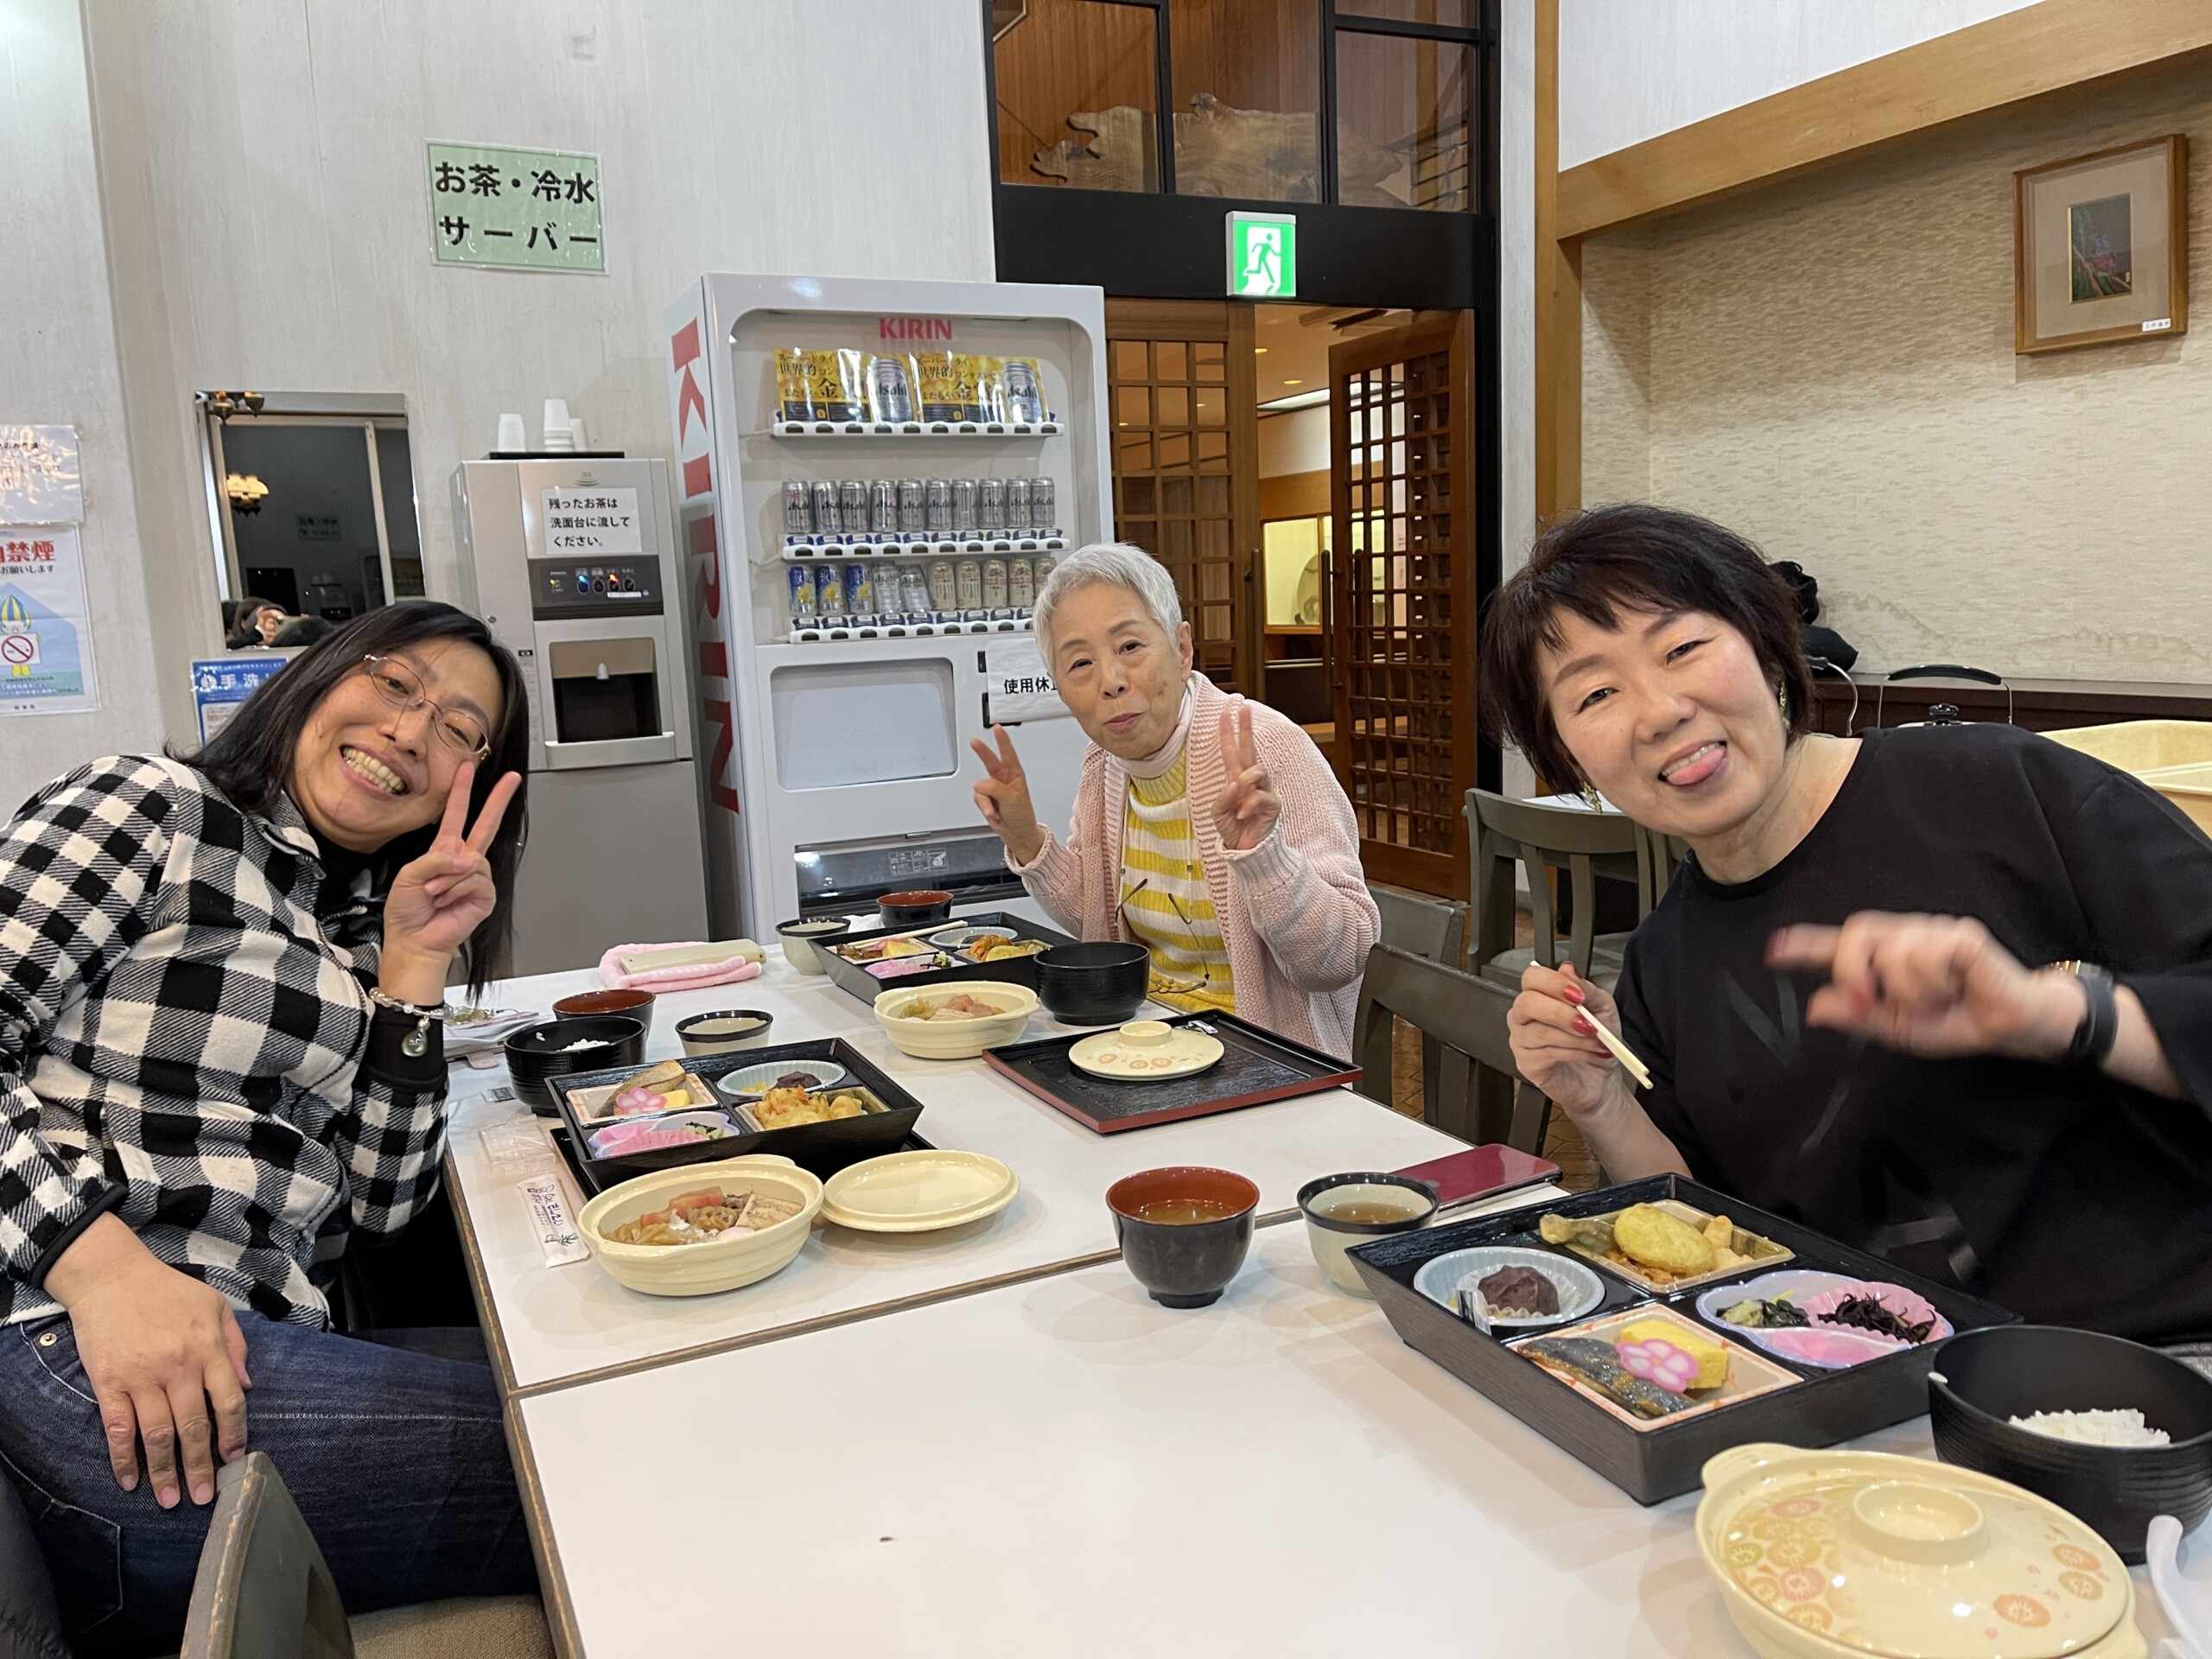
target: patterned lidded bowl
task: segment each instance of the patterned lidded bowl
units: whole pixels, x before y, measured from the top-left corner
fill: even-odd
[[[2133,1619],[2133,1585],[2118,1555],[2090,1527],[2035,1495],[1993,1478],[1921,1458],[1752,1443],[1722,1452],[1707,1463],[1696,1524],[1700,1553],[1735,1624],[1760,1655],[1790,1659],[2145,1659],[2148,1650]]]

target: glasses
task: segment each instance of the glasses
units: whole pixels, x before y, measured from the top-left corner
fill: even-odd
[[[427,705],[433,713],[432,727],[439,741],[447,747],[471,760],[480,761],[489,754],[489,736],[482,722],[471,714],[448,709],[429,697],[421,676],[402,658],[371,654],[362,658],[363,671],[386,703],[406,711]]]
[[[1191,995],[1205,990],[1210,982],[1210,973],[1195,979],[1167,973],[1154,963],[1150,969],[1149,992],[1169,995]],[[1141,877],[1135,886],[1123,891],[1116,911],[1123,927],[1129,932],[1140,931],[1131,923],[1127,911],[1131,901],[1149,886],[1149,874]],[[1187,934],[1196,935],[1197,926],[1173,893],[1163,887],[1162,892]]]

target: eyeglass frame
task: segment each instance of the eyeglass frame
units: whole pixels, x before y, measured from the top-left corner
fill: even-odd
[[[480,764],[490,756],[493,734],[486,728],[482,742],[473,748],[462,748],[452,741],[441,721],[448,717],[465,719],[483,728],[484,722],[465,711],[449,711],[429,696],[421,672],[404,658],[386,654],[365,653],[356,666],[365,672],[385,704],[408,713],[417,708],[428,707],[433,713],[432,728],[439,741],[448,749]],[[413,701],[400,702],[388,693],[372,666],[387,664],[395,664],[414,680],[418,690]]]

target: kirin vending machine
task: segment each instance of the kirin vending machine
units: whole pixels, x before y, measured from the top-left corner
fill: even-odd
[[[1012,908],[1038,918],[971,801],[981,767],[967,746],[996,721],[1012,730],[1042,820],[1065,831],[1087,740],[1051,690],[1028,619],[1036,590],[1066,550],[1111,534],[1103,292],[1090,288],[708,275],[667,312],[670,383],[707,822],[707,863],[714,932],[765,938],[784,918],[871,912],[880,894],[912,887],[950,888],[961,904]]]

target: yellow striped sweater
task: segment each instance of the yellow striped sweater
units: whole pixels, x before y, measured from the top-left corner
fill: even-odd
[[[1188,798],[1186,758],[1179,758],[1172,769],[1157,779],[1129,779],[1122,849],[1121,897],[1123,924],[1152,954],[1150,996],[1186,1012],[1236,1012],[1234,985],[1225,943],[1197,848]]]

